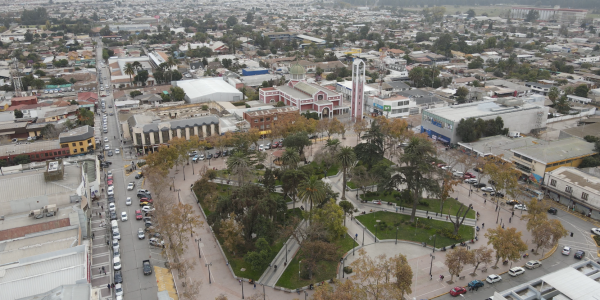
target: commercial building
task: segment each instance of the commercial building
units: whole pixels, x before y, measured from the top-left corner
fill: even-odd
[[[507,290],[496,292],[492,295],[494,300],[535,300],[550,299],[561,300],[565,299],[590,300],[595,299],[600,292],[600,284],[598,281],[600,277],[600,266],[597,262],[584,259],[564,268],[518,285]],[[480,298],[488,297],[487,295]]]
[[[183,89],[185,93],[185,101],[189,103],[222,102],[236,102],[242,100],[243,94],[220,77],[216,77],[214,78],[207,78],[191,80],[179,81],[174,82],[173,84]]]
[[[388,118],[392,118],[405,117],[411,115],[419,114],[420,110],[420,106],[417,106],[416,101],[404,96],[396,95],[397,96],[385,97],[372,97],[374,112],[378,115],[384,116]]]
[[[560,140],[551,141],[546,144],[537,143],[533,143],[524,147],[511,149],[512,154],[511,160],[515,163],[515,168],[519,170],[524,174],[541,183],[545,173],[561,167],[576,167],[580,165],[583,158],[597,154],[594,150],[594,144],[578,138],[573,137]]]
[[[27,155],[32,162],[41,161],[59,158],[63,158],[69,156],[72,151],[68,148],[61,148],[58,140],[50,140],[46,141],[28,142],[16,144],[4,145],[0,146],[0,159],[12,163],[16,156],[21,155]]]
[[[579,169],[571,167],[561,167],[552,171],[546,172],[543,182],[543,187],[547,192],[546,194],[555,201],[574,209],[574,211],[582,213],[600,221],[600,178],[594,175],[585,172]]]
[[[471,118],[487,120],[499,117],[503,119],[505,127],[512,131],[528,133],[545,127],[549,108],[543,105],[543,97],[538,98],[509,100],[505,99],[490,100],[478,102],[427,109],[422,112],[422,117],[421,132],[425,132],[431,137],[444,143],[456,143],[461,141],[456,132],[456,128],[460,120]]]
[[[579,23],[585,19],[587,14],[587,10],[577,9],[568,9],[560,8],[560,6],[556,6],[553,8],[521,7],[511,7],[511,18],[516,19],[525,19],[531,10],[538,12],[539,16],[535,21],[556,21],[561,23],[566,22],[570,22]]]
[[[71,130],[67,132],[64,132],[59,135],[59,141],[61,149],[65,150],[68,148],[70,154],[82,154],[92,152],[94,151],[96,146],[93,127],[86,125]]]
[[[38,98],[35,96],[28,96],[24,97],[13,97],[11,100],[11,106],[24,105],[30,105],[37,104],[38,102]]]
[[[274,122],[288,114],[298,114],[299,112],[298,107],[283,107],[281,108],[277,108],[262,110],[257,110],[248,112],[244,112],[244,118],[249,124],[251,128],[256,128],[260,130],[260,134],[263,135],[270,134],[272,126]]]
[[[309,46],[313,43],[318,46],[326,46],[326,40],[306,35],[289,32],[269,32],[267,33],[263,33],[263,36],[271,39],[269,40],[275,41],[273,40],[291,41],[295,40],[299,42],[301,47]]]
[[[259,100],[264,103],[271,104],[275,104],[281,101],[286,105],[298,108],[300,112],[314,112],[318,113],[319,117],[332,117],[337,114],[349,113],[350,106],[343,103],[341,94],[335,91],[305,81],[304,78],[306,71],[301,65],[297,64],[290,67],[290,73],[291,79],[286,85],[259,89]]]
[[[244,68],[246,69],[242,69],[242,75],[245,76],[261,75],[270,73],[269,72],[269,70],[265,68]]]
[[[193,136],[197,136],[201,139],[214,135],[220,135],[220,120],[215,116],[207,116],[176,120],[155,120],[151,117],[140,115],[134,115],[127,120],[127,130],[133,141],[133,146],[137,148],[140,153],[145,153],[156,149],[162,144],[166,145],[172,138],[184,138],[188,140]]]

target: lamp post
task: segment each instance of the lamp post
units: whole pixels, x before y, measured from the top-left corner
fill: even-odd
[[[345,274],[344,270],[345,266],[345,261],[343,257],[341,258],[342,266],[342,278],[345,278]]]
[[[354,248],[353,246],[353,256],[355,256],[355,249],[357,246],[358,245],[355,239],[353,239],[353,244]],[[354,243],[356,243],[356,247],[355,245],[354,247]]]
[[[241,281],[240,284],[241,284],[242,292],[242,299],[244,299],[244,293],[243,284],[244,286],[243,281]]]
[[[397,246],[397,241],[398,229],[399,229],[397,226],[396,235],[396,239],[395,243]]]
[[[436,241],[437,237],[434,233],[433,238],[434,236],[434,242],[433,251],[432,251],[434,254],[436,246]]]
[[[364,246],[364,238],[365,232],[365,228],[363,225],[363,233],[362,242],[362,246]]]
[[[194,164],[193,160],[192,162],[192,165],[193,175],[195,175]]]
[[[379,224],[381,220],[376,220],[376,224],[377,223],[375,226],[376,228],[375,243],[377,243],[377,239],[378,229],[379,226],[377,225]]]
[[[208,263],[204,265],[208,267],[209,277],[209,284],[213,283],[211,282],[211,278],[210,267],[212,265],[212,261],[211,263]]]
[[[199,243],[200,239],[195,239],[196,243],[197,241],[198,247],[199,258],[201,258],[201,252]]]
[[[301,261],[299,261],[299,272],[298,270],[299,277],[299,281],[300,279],[300,275],[301,269],[300,264],[301,266]]]
[[[416,237],[418,225],[418,218],[416,218],[415,234]]]
[[[432,255],[434,254],[430,254],[431,259],[430,266],[430,271],[429,273],[431,278],[432,274],[432,263],[435,258],[436,257]]]
[[[263,290],[263,300],[266,300],[265,286],[266,285],[262,284]]]
[[[179,189],[174,190],[178,193],[178,199],[180,204],[181,204],[180,195],[179,191],[180,193],[180,189]]]
[[[287,247],[287,239],[285,243],[286,251],[285,249],[286,253],[286,265],[288,261],[288,255],[287,257],[288,252]]]

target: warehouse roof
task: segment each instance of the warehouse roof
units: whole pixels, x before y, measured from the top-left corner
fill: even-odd
[[[495,100],[489,100],[487,101],[483,101],[443,107],[428,109],[426,112],[454,122],[458,122],[462,119],[473,118],[480,118],[488,116],[507,114],[525,110],[540,109],[541,107],[537,105],[526,103],[520,106],[502,106],[496,103]]]
[[[94,135],[94,131],[93,127],[86,125],[85,125],[60,134],[59,136],[59,140],[61,143],[65,143],[85,140],[93,137]]]
[[[593,143],[589,143],[582,139],[573,137],[550,142],[546,145],[534,145],[513,149],[512,152],[520,154],[542,163],[548,164],[553,162],[585,156],[589,156],[595,154],[594,150],[595,146]]]
[[[214,78],[208,78],[192,80],[177,81],[177,86],[181,87],[185,92],[188,98],[192,99],[206,97],[214,94],[223,93],[232,93],[241,94],[241,92],[234,87],[230,85],[221,78],[219,77]]]

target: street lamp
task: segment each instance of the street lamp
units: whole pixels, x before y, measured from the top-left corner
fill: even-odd
[[[377,243],[377,239],[378,229],[379,226],[377,226],[381,220],[376,220],[377,224],[375,225],[376,229],[375,242],[376,243]]]
[[[181,204],[180,195],[180,193],[179,193],[181,189],[177,189],[175,190],[178,194],[178,199],[180,204]]]
[[[433,238],[434,236],[434,242],[433,251],[432,251],[434,254],[436,246],[436,241],[437,237],[434,233]]]
[[[435,258],[436,257],[432,255],[434,254],[430,254],[431,260],[430,267],[430,271],[429,273],[431,278],[432,274],[432,263]]]
[[[299,263],[299,272],[298,270],[299,276],[299,281],[300,279],[300,274],[301,266],[300,268],[301,262],[300,260]]]
[[[418,223],[418,218],[416,218],[415,233],[415,237],[417,233]]]
[[[345,274],[344,270],[345,266],[345,261],[343,257],[341,258],[342,266],[342,278],[345,278]]]
[[[355,249],[357,246],[358,245],[355,239],[353,239],[353,244],[354,248],[353,246],[353,256],[355,256]],[[356,243],[356,247],[355,245],[354,247],[354,243]]]
[[[396,235],[396,239],[395,243],[397,246],[397,241],[398,229],[400,228],[397,227]]]
[[[263,300],[266,300],[265,286],[266,285],[262,284],[263,288]]]
[[[211,282],[211,278],[210,267],[212,265],[212,261],[211,263],[208,263],[204,265],[208,267],[209,277],[209,284],[213,283]]]
[[[201,258],[201,254],[200,247],[199,243],[201,239],[195,239],[195,240],[198,244],[199,258]]]
[[[241,286],[242,290],[242,299],[244,299],[244,294],[243,285],[244,287],[243,281],[240,281]]]

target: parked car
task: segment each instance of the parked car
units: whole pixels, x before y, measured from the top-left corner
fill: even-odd
[[[555,215],[557,214],[557,209],[553,207],[551,207],[548,209],[548,213]]]
[[[485,183],[478,183],[473,185],[475,186],[473,187],[479,188],[483,188],[487,186]]]
[[[514,206],[515,211],[516,210],[520,210],[527,211],[527,209],[526,205],[522,204],[518,204]]]
[[[477,179],[473,178],[468,178],[464,180],[465,183],[474,184],[478,183],[477,182]]]
[[[537,268],[541,266],[541,262],[537,260],[530,260],[532,261],[528,261],[525,265],[525,267],[529,269],[533,269]]]
[[[225,157],[229,155],[229,151],[227,150],[223,150],[222,156]]]
[[[213,158],[213,154],[209,153],[207,156],[207,160],[208,158],[209,160]]]
[[[486,192],[491,192],[495,190],[491,187],[483,187],[482,186],[481,191]]]
[[[114,212],[110,212],[110,219],[113,220],[117,220],[118,218],[116,213]]]
[[[214,157],[215,159],[220,157],[221,153],[221,151],[217,151],[214,155]]]
[[[494,274],[491,274],[487,276],[486,281],[489,283],[494,283],[498,282],[502,280],[502,277],[498,275]]]
[[[164,241],[160,240],[157,238],[154,237],[149,239],[149,244],[152,246],[158,247],[162,247],[164,245]]]
[[[143,177],[143,176],[142,172],[138,172],[135,177],[135,179],[139,179]]]
[[[592,227],[591,232],[597,235],[600,235],[600,228],[593,228]]]
[[[514,205],[512,206],[519,204],[520,204],[519,201],[512,199],[509,200],[508,201],[507,199],[506,204],[510,205]]]
[[[483,287],[484,285],[484,283],[482,281],[478,280],[474,280],[468,283],[468,287],[472,288],[476,288]]]
[[[450,294],[455,297],[460,295],[463,294],[464,294],[468,291],[463,287],[457,286],[450,290]]]
[[[120,258],[115,258],[113,261],[113,269],[116,270],[120,270],[121,268],[121,262]],[[113,247],[117,247],[118,249],[118,243],[115,245],[113,240]]]
[[[116,207],[114,203],[109,203],[108,208],[109,206],[109,211],[112,212],[114,212],[116,209]]]
[[[116,154],[120,154],[120,152],[119,148],[116,148],[114,152]]]
[[[140,202],[146,202],[152,204],[153,202],[154,201],[150,198],[145,197],[141,198],[140,197]]]
[[[579,250],[574,254],[574,258],[579,259],[583,259],[581,258],[585,257],[585,252],[583,250]]]
[[[570,255],[571,248],[567,246],[565,246],[562,251],[561,253],[564,255],[568,255],[566,256]]]
[[[490,192],[491,197],[492,196],[495,196],[499,198],[504,198],[505,195],[501,192],[494,191]]]
[[[515,277],[524,273],[525,272],[524,268],[520,267],[515,267],[511,269],[510,269],[508,273],[511,276]]]
[[[107,190],[107,194],[110,195],[114,195],[114,188],[113,186],[109,186]]]
[[[123,281],[123,279],[122,274],[120,270],[115,270],[114,273],[114,283],[122,283]]]
[[[123,291],[122,284],[116,284],[114,288],[115,294],[118,297],[122,297],[124,293]]]

